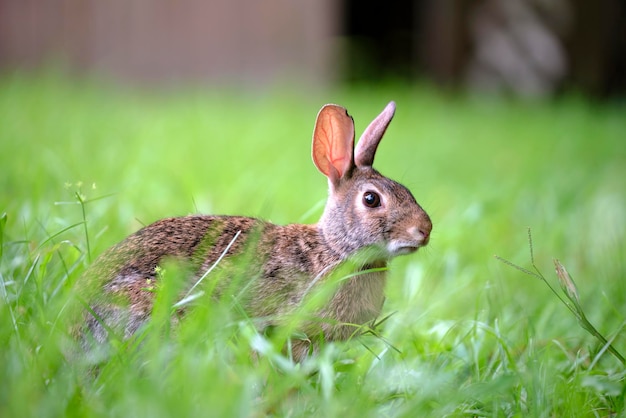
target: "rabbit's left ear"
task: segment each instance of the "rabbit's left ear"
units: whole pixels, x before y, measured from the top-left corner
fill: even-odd
[[[332,184],[336,186],[340,179],[350,174],[354,166],[353,154],[354,140],[354,125],[352,117],[348,114],[346,109],[340,106],[330,104],[324,106],[320,111],[317,117],[313,135],[312,154],[313,160],[318,170],[328,177]]]
[[[395,102],[390,101],[384,109],[369,125],[363,133],[357,144],[355,152],[355,162],[358,167],[372,167],[376,150],[385,132],[395,113]]]

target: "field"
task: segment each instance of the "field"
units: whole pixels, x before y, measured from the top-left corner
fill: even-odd
[[[444,94],[426,86],[363,86],[300,94],[283,90],[249,93],[208,89],[161,92],[134,92],[86,81],[72,82],[53,76],[3,76],[0,87],[0,417],[92,416],[335,416],[348,417],[479,416],[549,417],[626,416],[626,367],[620,355],[626,355],[626,110],[623,103],[596,103],[568,95],[551,101],[517,102],[512,99]],[[280,352],[284,339],[257,333],[251,319],[237,314],[228,301],[201,304],[174,330],[170,330],[171,294],[160,294],[151,328],[138,340],[119,341],[107,351],[81,356],[70,334],[76,304],[75,283],[96,256],[137,229],[160,218],[191,213],[236,214],[265,218],[278,223],[315,223],[323,208],[328,185],[309,158],[311,135],[317,110],[327,101],[345,105],[355,119],[357,136],[390,99],[397,102],[397,113],[379,149],[375,168],[407,186],[434,220],[431,244],[414,255],[397,258],[391,265],[382,324],[359,338],[325,345],[318,357],[296,365]],[[496,255],[535,273],[532,260],[547,282],[499,260]],[[558,278],[553,262],[556,257],[568,270]],[[532,258],[528,238],[532,232]]]

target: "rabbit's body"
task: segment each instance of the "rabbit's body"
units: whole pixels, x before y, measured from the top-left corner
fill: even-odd
[[[131,335],[147,320],[151,312],[154,293],[149,287],[158,281],[157,267],[167,258],[183,260],[191,272],[183,294],[191,289],[200,279],[211,282],[212,277],[219,277],[214,289],[217,296],[230,287],[230,280],[244,279],[245,296],[240,300],[248,316],[267,319],[269,324],[294,310],[311,290],[340,264],[350,259],[355,272],[385,266],[392,257],[413,252],[427,243],[432,226],[430,219],[405,187],[383,176],[371,167],[376,148],[393,114],[394,107],[391,103],[365,132],[354,155],[352,150],[354,138],[352,121],[343,108],[332,105],[325,106],[318,116],[314,136],[313,157],[317,167],[329,178],[330,194],[323,216],[317,224],[279,226],[258,219],[233,216],[192,216],[164,219],[143,228],[103,254],[89,270],[88,275],[99,281],[97,287],[103,291],[95,295],[91,302],[93,313],[87,320],[87,327],[97,341],[106,340],[108,326],[122,328],[125,336]],[[344,340],[355,332],[354,324],[363,324],[376,318],[381,310],[384,299],[385,273],[379,269],[356,275],[342,282],[328,302],[317,314],[321,320],[320,328],[326,340]],[[293,343],[294,358],[302,359],[308,351],[310,341],[298,340]],[[120,296],[127,304],[114,303]],[[246,258],[241,262],[237,262],[238,255]]]

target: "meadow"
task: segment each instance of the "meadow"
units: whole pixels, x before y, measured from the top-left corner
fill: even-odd
[[[622,103],[597,103],[572,94],[551,100],[520,102],[512,99],[443,93],[425,85],[356,86],[300,93],[284,89],[250,93],[205,88],[170,91],[129,90],[89,81],[73,81],[50,75],[0,77],[0,417],[90,416],[321,416],[362,417],[466,416],[551,417],[626,416],[626,330],[626,106]],[[119,341],[105,352],[81,355],[70,333],[76,302],[75,284],[96,256],[137,229],[160,218],[196,213],[235,214],[264,218],[279,224],[317,222],[327,194],[326,180],[313,166],[310,155],[311,136],[317,110],[328,101],[344,105],[355,119],[357,136],[390,99],[397,101],[397,113],[379,149],[374,167],[407,186],[434,220],[430,246],[392,261],[381,323],[367,333],[343,343],[327,343],[317,357],[297,365],[281,352],[281,338],[257,333],[252,319],[239,316],[227,302],[199,304],[175,330],[170,330],[171,298],[160,294],[150,330],[140,340]],[[556,275],[554,258],[570,272]]]

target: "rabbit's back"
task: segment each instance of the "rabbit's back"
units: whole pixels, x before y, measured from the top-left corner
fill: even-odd
[[[251,241],[252,236],[260,236],[263,230],[273,225],[254,218],[231,216],[187,216],[160,220],[141,229],[101,254],[86,272],[81,293],[91,310],[86,319],[87,329],[97,341],[107,340],[108,328],[117,329],[126,337],[134,333],[147,319],[151,311],[155,294],[154,290],[159,284],[158,268],[166,260],[179,261],[189,273],[182,292],[189,290],[206,269],[223,259],[225,264],[235,254],[241,253],[244,246]]]
[[[111,327],[123,328],[125,337],[131,335],[148,318],[151,311],[156,288],[159,283],[158,267],[166,260],[180,261],[189,273],[181,297],[202,277],[207,282],[218,280],[212,287],[215,296],[220,296],[223,289],[231,285],[233,279],[239,280],[238,287],[247,289],[241,301],[249,314],[255,317],[275,317],[288,313],[299,304],[312,279],[323,274],[341,261],[339,256],[325,250],[325,245],[316,225],[293,225],[279,226],[254,218],[231,216],[188,216],[160,220],[139,230],[105,252],[98,258],[86,273],[91,297],[87,296],[92,310],[96,315],[88,315],[87,321],[88,327],[97,340],[105,340],[106,332],[101,323]]]
[[[215,261],[221,256],[228,256],[239,251],[250,232],[256,228],[261,231],[266,227],[266,223],[254,218],[230,216],[187,216],[160,220],[141,229],[128,237],[102,254],[89,269],[88,275],[109,289],[115,291],[116,286],[127,285],[134,281],[141,282],[157,279],[157,267],[166,258],[176,259],[189,263],[189,267],[194,270],[199,270],[202,266]]]

